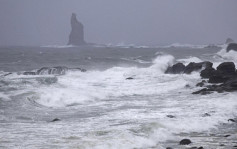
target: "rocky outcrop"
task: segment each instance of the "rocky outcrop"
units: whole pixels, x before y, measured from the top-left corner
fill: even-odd
[[[190,139],[184,139],[182,140],[181,140],[179,144],[182,145],[188,145],[192,143]]]
[[[77,45],[75,46],[81,45],[85,45],[86,43],[84,39],[84,29],[83,24],[78,21],[76,17],[76,15],[74,12],[71,17],[71,32],[69,36],[69,40],[68,45]]]
[[[218,66],[216,70],[213,68],[207,68],[202,71],[201,70],[200,76],[203,78],[208,79],[208,83],[211,83],[211,85],[206,85],[202,84],[205,88],[202,89],[192,93],[195,94],[203,94],[201,95],[209,94],[213,92],[219,92],[217,93],[228,92],[237,91],[237,74],[235,66],[236,65],[232,62],[223,62]],[[198,85],[200,85],[201,82],[197,84]]]
[[[207,61],[205,62],[195,63],[193,62],[189,63],[186,67],[184,64],[180,63],[178,63],[172,66],[168,67],[166,71],[165,72],[165,73],[170,74],[182,74],[180,73],[190,74],[195,71],[199,71],[203,69],[210,68],[212,67],[213,63]]]
[[[210,62],[204,62],[196,63],[192,62],[188,64],[185,68],[184,73],[186,74],[190,74],[194,71],[198,71],[204,68],[208,68],[212,67],[213,64]]]
[[[228,45],[226,49],[227,52],[232,51],[230,50],[237,51],[237,43],[232,43],[228,44]]]
[[[225,44],[235,43],[234,42],[234,40],[230,38],[227,38]]]
[[[57,66],[59,67],[44,67],[35,71],[33,71],[23,72],[23,75],[62,75],[66,74],[66,72],[70,70],[71,71],[79,71],[83,72],[87,71],[85,69],[77,68],[69,68],[61,66]]]
[[[185,69],[185,65],[181,63],[178,63],[172,66],[173,67],[168,67],[168,68],[165,73],[170,74],[178,74],[183,73]]]
[[[219,92],[217,93],[228,92],[237,91],[237,73],[234,62],[225,62],[221,63],[215,70],[212,66],[212,63],[207,61],[207,62],[196,63],[192,62],[185,66],[181,63],[178,63],[168,68],[165,73],[173,74],[182,73],[189,74],[193,72],[193,71],[197,71],[201,70],[200,75],[203,79],[207,79],[209,81],[204,80],[197,84],[196,86],[201,87],[205,87],[200,90],[192,93],[195,94],[199,94],[204,95],[209,94],[213,92]]]

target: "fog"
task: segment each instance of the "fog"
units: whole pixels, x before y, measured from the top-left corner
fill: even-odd
[[[77,14],[78,20],[84,24],[85,40],[92,43],[110,44],[126,43],[124,44],[151,45],[165,45],[173,43],[207,44],[212,43],[223,43],[227,37],[237,40],[237,0],[181,0],[177,1],[171,0],[0,0],[0,45],[63,45],[67,44],[70,31],[70,17],[73,12]]]

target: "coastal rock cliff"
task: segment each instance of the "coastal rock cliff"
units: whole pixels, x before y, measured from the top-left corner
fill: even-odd
[[[77,20],[76,15],[74,12],[71,17],[71,32],[69,36],[69,40],[68,45],[85,45],[86,43],[84,39],[84,28],[82,23]]]

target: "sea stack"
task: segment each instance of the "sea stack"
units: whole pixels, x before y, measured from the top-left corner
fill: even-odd
[[[77,20],[76,15],[75,13],[72,13],[71,20],[71,28],[72,28],[71,32],[69,36],[69,40],[68,45],[74,45],[78,46],[81,45],[85,45],[86,43],[84,39],[84,28],[82,23]]]

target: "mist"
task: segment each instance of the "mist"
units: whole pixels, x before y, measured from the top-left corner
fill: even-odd
[[[83,23],[86,41],[91,43],[108,44],[116,44],[121,43],[143,45],[165,45],[175,43],[206,44],[215,43],[224,43],[227,37],[237,40],[237,8],[237,0],[228,0],[224,1],[218,0],[181,0],[177,1],[167,0],[103,0],[96,1],[88,0],[21,0],[0,0],[0,45],[25,45],[29,46],[46,45],[63,45],[67,44],[70,31],[70,19],[72,12],[76,13],[79,21]]]

